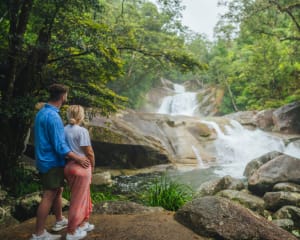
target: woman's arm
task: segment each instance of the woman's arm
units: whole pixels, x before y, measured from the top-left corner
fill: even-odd
[[[82,150],[83,148],[84,153],[89,160],[90,160],[90,165],[91,163],[92,170],[94,170],[95,164],[95,159],[94,152],[92,146],[81,146]]]

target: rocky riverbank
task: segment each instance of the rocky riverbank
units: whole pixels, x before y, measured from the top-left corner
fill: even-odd
[[[228,239],[239,240],[243,239],[278,240],[296,240],[299,233],[300,219],[300,159],[295,158],[278,152],[272,152],[251,161],[247,166],[244,173],[247,178],[246,182],[229,176],[203,183],[199,188],[193,200],[187,203],[176,212],[169,212],[157,207],[146,207],[136,203],[124,201],[118,202],[110,201],[95,205],[91,220],[96,225],[96,229],[85,239],[137,239],[161,240],[172,239]],[[34,228],[35,218],[23,222],[14,224],[0,230],[1,239],[28,239]],[[53,216],[48,218],[47,227],[54,223]],[[61,231],[64,236],[65,231]]]

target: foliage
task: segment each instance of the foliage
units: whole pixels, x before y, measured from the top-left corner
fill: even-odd
[[[192,199],[193,195],[192,189],[186,185],[178,183],[169,179],[169,178],[165,176],[161,176],[160,178],[156,179],[146,192],[145,192],[143,197],[146,204],[152,206],[160,206],[166,209],[166,210],[175,211],[177,210],[188,201]]]
[[[124,61],[124,75],[113,82],[108,83],[112,89],[121,95],[127,96],[129,100],[129,107],[138,108],[141,104],[146,93],[159,82],[161,76],[175,69],[182,72],[196,71],[203,68],[203,64],[190,53],[184,46],[184,39],[179,34],[182,30],[182,26],[178,20],[181,14],[176,10],[182,9],[178,1],[161,1],[159,10],[153,3],[147,2],[140,4],[134,1],[123,4],[123,13],[117,22],[116,28],[128,32],[126,38],[122,35],[118,35],[118,47],[121,51],[122,57]]]
[[[90,188],[90,192],[93,205],[94,204],[99,203],[104,201],[108,201],[117,200],[121,197],[118,196],[113,194],[113,188],[104,186],[99,186],[91,185]],[[70,200],[71,196],[70,186],[69,188],[68,184],[64,189],[63,193],[63,197],[68,200]]]
[[[0,140],[0,179],[3,184],[10,185],[15,183],[15,167],[19,157],[24,149],[24,143],[34,118],[34,107],[37,102],[47,100],[46,88],[52,83],[59,82],[71,86],[70,104],[76,103],[89,107],[94,107],[106,116],[124,107],[127,102],[127,97],[131,97],[131,103],[135,103],[158,77],[157,68],[178,68],[184,71],[201,68],[201,64],[190,56],[188,52],[182,50],[183,40],[177,36],[178,23],[177,18],[180,5],[178,1],[163,2],[163,12],[159,13],[155,5],[147,1],[116,1],[82,0],[66,1],[62,0],[50,1],[33,0],[19,1],[11,1],[5,0],[0,3],[0,44],[0,129],[1,133]],[[134,92],[132,86],[136,87]]]
[[[222,17],[215,28],[216,41],[210,45],[204,42],[204,46],[209,50],[205,53],[202,47],[193,44],[198,39],[191,39],[190,46],[196,47],[193,51],[198,51],[205,60],[208,65],[208,70],[204,72],[199,72],[197,78],[208,84],[217,84],[226,90],[224,98],[220,109],[221,113],[229,113],[233,111],[246,110],[259,110],[269,108],[276,108],[299,99],[299,95],[300,83],[299,79],[300,73],[299,68],[300,56],[299,52],[300,28],[299,1],[276,1],[258,0],[254,1],[238,0],[231,1],[222,1],[229,9]]]
[[[16,169],[15,171],[17,183],[14,187],[14,189],[10,188],[8,190],[9,194],[17,198],[34,192],[41,191],[41,186],[37,171],[32,169],[20,164]]]

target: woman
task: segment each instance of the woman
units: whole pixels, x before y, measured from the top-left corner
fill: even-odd
[[[71,196],[68,220],[67,236],[66,237],[67,240],[76,240],[84,238],[87,234],[87,232],[94,229],[94,225],[88,222],[92,208],[92,204],[90,194],[90,187],[92,175],[92,171],[94,168],[94,152],[92,148],[89,134],[86,128],[80,126],[84,119],[84,110],[82,106],[78,105],[70,105],[67,111],[67,116],[69,124],[65,126],[65,131],[66,141],[72,150],[79,155],[87,157],[90,161],[89,167],[80,165],[70,158],[64,170],[64,173],[71,190]]]

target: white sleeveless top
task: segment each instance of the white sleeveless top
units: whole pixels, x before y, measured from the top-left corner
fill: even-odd
[[[66,140],[67,143],[73,152],[81,156],[84,156],[84,153],[82,149],[80,148],[83,146],[91,146],[91,142],[88,130],[85,128],[78,125],[71,125],[69,124],[65,126],[64,129]]]

